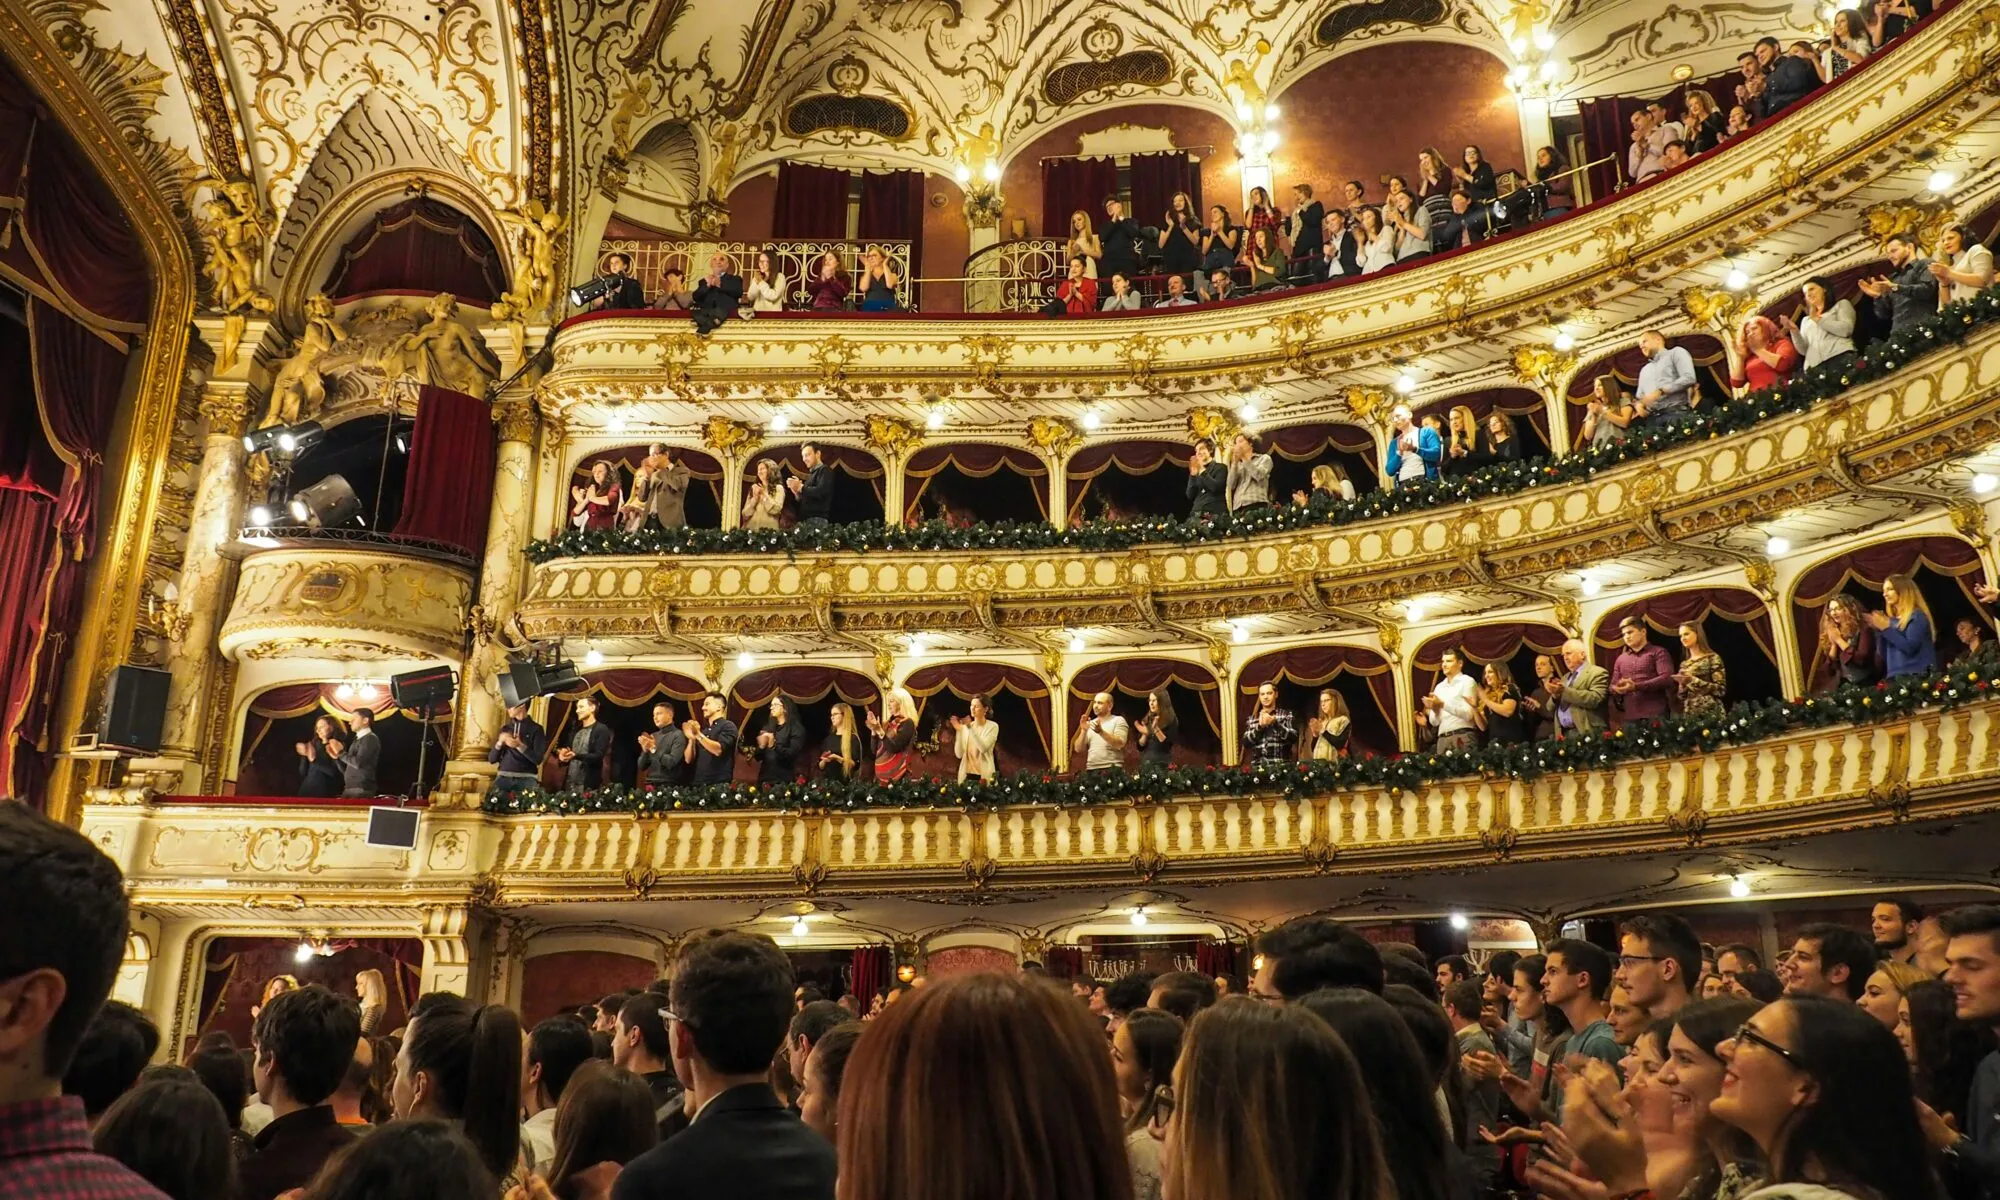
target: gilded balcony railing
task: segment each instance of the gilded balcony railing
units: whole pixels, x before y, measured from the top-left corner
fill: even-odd
[[[809,309],[812,302],[805,285],[826,252],[836,253],[851,283],[860,275],[862,255],[871,247],[880,248],[897,279],[897,301],[906,309],[912,308],[914,291],[909,265],[911,242],[892,240],[854,241],[795,241],[737,242],[704,240],[606,239],[600,243],[598,261],[613,252],[629,256],[632,275],[643,284],[650,304],[657,304],[664,291],[664,274],[669,268],[682,271],[688,291],[707,270],[712,256],[719,253],[729,256],[731,272],[747,277],[760,251],[769,251],[775,259],[775,269],[786,278],[788,308]],[[850,296],[850,308],[858,297]]]

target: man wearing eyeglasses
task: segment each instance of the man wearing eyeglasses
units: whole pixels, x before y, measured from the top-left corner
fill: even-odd
[[[1626,989],[1633,1003],[1655,1020],[1675,1015],[1691,1001],[1694,981],[1700,978],[1701,950],[1699,939],[1685,920],[1670,914],[1644,914],[1624,922],[1620,928],[1620,957],[1616,983]]]
[[[1617,1043],[1615,1031],[1610,1023],[1608,997],[1614,973],[1611,956],[1599,946],[1577,939],[1558,939],[1548,944],[1543,986],[1546,1003],[1562,1010],[1573,1032],[1564,1050],[1567,1060],[1582,1057],[1599,1059],[1617,1069],[1627,1051]]]

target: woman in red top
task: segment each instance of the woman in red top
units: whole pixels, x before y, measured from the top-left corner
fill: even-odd
[[[908,692],[899,687],[888,692],[883,701],[884,717],[879,718],[872,712],[867,715],[867,726],[875,741],[875,781],[879,783],[893,782],[903,778],[909,773],[912,745],[917,731],[913,717],[914,703]]]
[[[1058,298],[1063,301],[1065,315],[1090,315],[1096,312],[1098,289],[1097,281],[1086,277],[1086,260],[1080,257],[1071,259],[1069,265],[1069,277],[1058,287]]]
[[[1772,321],[1762,316],[1754,316],[1745,321],[1736,340],[1736,357],[1741,365],[1732,377],[1732,386],[1756,391],[1783,385],[1800,363],[1802,357],[1790,338],[1780,332]]]
[[[588,486],[572,487],[573,500],[572,519],[576,528],[594,530],[611,528],[620,507],[621,491],[617,478],[608,462],[601,460],[592,465]]]

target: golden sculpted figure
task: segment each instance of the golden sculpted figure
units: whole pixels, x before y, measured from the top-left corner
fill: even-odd
[[[500,213],[500,220],[515,231],[517,274],[514,288],[492,306],[492,315],[497,320],[519,319],[546,312],[554,296],[555,284],[555,242],[566,226],[567,218],[548,210],[541,200],[530,198],[516,210]]]
[[[257,205],[254,189],[245,179],[224,182],[208,181],[217,185],[217,195],[204,204],[200,230],[204,243],[206,267],[211,283],[216,309],[226,314],[252,310],[269,313],[274,307],[273,299],[256,285],[256,276],[262,259],[264,240],[269,233]]]
[[[322,361],[332,349],[346,339],[347,333],[335,317],[333,301],[325,293],[318,293],[309,299],[306,306],[307,324],[294,355],[282,366],[273,384],[267,411],[259,427],[296,424],[315,417],[326,402],[326,388],[320,369]]]
[[[434,385],[475,396],[483,396],[487,384],[499,374],[499,362],[478,336],[456,320],[457,298],[446,292],[435,297],[426,308],[431,320],[402,338],[386,364],[391,379],[407,374],[421,383]]]

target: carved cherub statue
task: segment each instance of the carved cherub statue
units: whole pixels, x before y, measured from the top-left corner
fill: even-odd
[[[415,377],[418,382],[440,386],[474,396],[483,396],[486,384],[499,374],[500,364],[478,336],[456,320],[457,298],[446,292],[435,297],[426,308],[431,321],[403,337],[386,365],[391,379],[405,374]]]
[[[566,228],[567,218],[546,208],[541,199],[529,198],[518,210],[503,212],[499,216],[503,223],[514,228],[519,264],[515,288],[493,306],[493,315],[500,320],[546,312],[553,298],[555,286],[555,240]]]
[[[347,333],[335,317],[333,301],[325,293],[319,293],[309,299],[306,306],[307,325],[294,354],[282,367],[273,383],[267,411],[259,427],[294,424],[314,418],[325,403],[326,391],[319,367],[321,361],[332,348],[346,339]]]
[[[269,313],[275,307],[271,297],[256,286],[256,275],[262,259],[264,238],[269,234],[257,204],[253,186],[244,179],[217,183],[217,195],[202,206],[203,219],[199,224],[205,251],[206,269],[210,279],[217,309],[227,314],[249,310]]]

